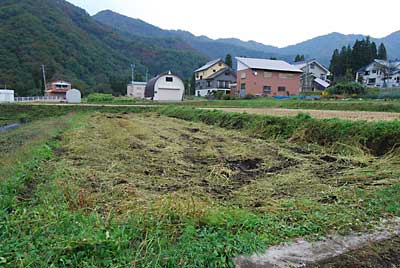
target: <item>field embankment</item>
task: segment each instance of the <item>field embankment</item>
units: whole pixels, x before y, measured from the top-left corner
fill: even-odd
[[[356,146],[375,155],[383,155],[399,147],[400,141],[400,120],[371,122],[363,121],[350,121],[338,119],[324,119],[326,120],[315,119],[306,114],[300,114],[295,117],[282,117],[262,115],[255,115],[240,113],[231,113],[215,110],[203,110],[191,108],[173,107],[169,107],[161,109],[161,113],[173,117],[190,121],[198,121],[209,124],[231,129],[242,129],[247,131],[248,135],[267,139],[276,138],[288,139],[294,141],[318,144],[322,146],[334,146],[347,145],[352,147]]]
[[[296,116],[302,113],[306,113],[310,115],[315,118],[322,119],[336,118],[348,120],[358,120],[377,121],[386,120],[384,121],[395,120],[400,120],[400,113],[377,112],[355,111],[346,111],[324,110],[315,110],[293,109],[271,108],[204,108],[210,110],[214,109],[229,112],[244,113],[265,115],[278,116]]]
[[[327,110],[350,111],[360,111],[383,112],[395,112],[400,113],[400,101],[396,100],[389,101],[381,100],[306,100],[277,100],[270,98],[256,98],[258,99],[243,100],[245,99],[237,100],[223,100],[201,101],[190,101],[183,103],[183,105],[195,107],[212,108],[274,108],[293,109],[316,110]]]

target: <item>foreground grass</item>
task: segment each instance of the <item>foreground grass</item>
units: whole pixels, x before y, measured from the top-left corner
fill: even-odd
[[[301,109],[330,110],[357,111],[395,112],[400,112],[400,100],[394,100],[390,101],[376,100],[319,100],[314,101],[310,100],[277,100],[270,98],[258,98],[251,100],[224,100],[202,101],[189,101],[182,104],[184,105],[196,107],[219,108],[278,108]]]
[[[243,253],[249,254],[295,237],[317,238],[331,232],[345,233],[351,230],[363,230],[383,217],[400,216],[399,155],[394,153],[377,158],[358,150],[352,150],[352,154],[339,154],[318,145],[299,146],[294,144],[250,138],[245,133],[148,114],[139,115],[119,114],[92,114],[84,113],[62,120],[64,126],[54,125],[52,119],[44,120],[47,135],[31,144],[29,140],[20,149],[26,152],[19,163],[12,167],[12,172],[2,178],[0,192],[0,264],[6,267],[233,267],[232,258]],[[21,137],[30,132],[42,133],[42,129],[33,124],[18,130]],[[14,154],[9,152],[2,156]]]

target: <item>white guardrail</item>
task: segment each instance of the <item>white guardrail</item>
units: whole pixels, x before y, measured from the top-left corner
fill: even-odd
[[[57,96],[39,96],[35,97],[15,97],[14,100],[16,102],[58,102],[65,101],[65,99]]]

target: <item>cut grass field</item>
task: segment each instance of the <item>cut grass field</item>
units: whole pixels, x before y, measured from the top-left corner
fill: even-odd
[[[399,176],[400,154],[395,150],[378,157],[358,148],[342,151],[334,147],[275,139],[260,139],[244,130],[227,129],[198,122],[185,121],[154,113],[108,113],[86,112],[39,120],[0,136],[1,158],[10,158],[9,164],[1,168],[0,193],[0,264],[6,267],[233,267],[233,257],[264,250],[268,246],[299,237],[315,239],[330,233],[346,233],[352,230],[366,230],[384,218],[400,216],[400,193]]]

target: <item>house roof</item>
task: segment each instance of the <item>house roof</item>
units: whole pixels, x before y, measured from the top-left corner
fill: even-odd
[[[61,80],[53,80],[55,81],[51,81],[51,82],[47,84],[56,84],[67,85],[71,85],[71,83]]]
[[[177,77],[183,81],[183,79],[178,75],[169,71],[167,72],[165,72],[158,75],[148,81],[146,86],[145,89],[145,98],[150,98],[154,97],[155,89],[155,85],[158,79],[160,79],[162,76],[169,75]]]
[[[220,58],[218,59],[216,59],[208,62],[204,65],[193,72],[199,72],[207,69],[219,62],[222,61],[224,61]]]
[[[310,60],[298,62],[293,63],[294,66],[300,69],[302,69],[307,66],[307,64],[315,63],[316,64],[325,71],[329,74],[330,74],[330,72],[324,65],[320,63],[315,59],[310,59]]]
[[[213,78],[217,77],[223,73],[228,71],[236,77],[236,73],[232,68],[228,67],[226,68],[224,68],[220,70],[219,71],[214,73],[210,76],[206,78],[206,80],[215,79]]]
[[[295,72],[302,73],[303,71],[296,67],[284,61],[280,60],[259,59],[253,58],[248,58],[236,57],[237,60],[246,66],[251,69],[272,70],[290,72]]]
[[[319,78],[315,78],[317,79],[314,79],[314,81],[325,88],[327,88],[331,85],[329,83]]]

